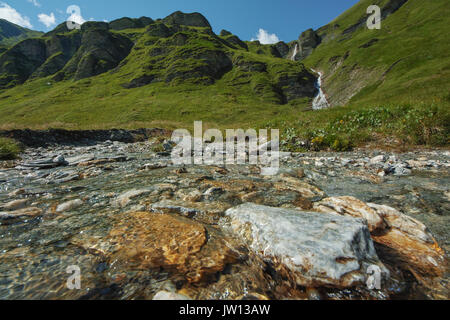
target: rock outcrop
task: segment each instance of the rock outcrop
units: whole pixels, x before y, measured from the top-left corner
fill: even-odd
[[[190,26],[195,27],[204,27],[211,28],[211,26],[207,19],[201,14],[199,13],[184,13],[180,11],[177,11],[162,20],[165,24],[173,25],[174,24]]]

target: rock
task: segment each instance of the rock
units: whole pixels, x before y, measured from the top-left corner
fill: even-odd
[[[63,156],[57,156],[51,159],[45,159],[27,162],[20,165],[21,166],[18,167],[28,169],[26,168],[41,169],[48,169],[55,168],[60,166],[64,166],[68,165],[68,164],[67,160],[66,162]]]
[[[388,273],[378,258],[366,224],[360,219],[317,213],[269,207],[246,203],[227,210],[226,215],[230,221],[224,221],[224,227],[232,231],[237,235],[257,254],[270,261],[277,271],[284,274],[301,286],[314,287],[326,286],[349,287],[364,283],[366,276],[366,269],[374,263]]]
[[[27,208],[21,209],[15,211],[5,212],[0,212],[0,221],[26,217],[34,217],[42,214],[43,213],[42,209],[35,207],[31,207]]]
[[[211,26],[206,18],[201,14],[196,12],[194,13],[187,14],[180,11],[177,11],[162,20],[165,24],[171,25],[175,24],[179,25],[183,25],[197,27],[204,27],[211,28]]]
[[[149,171],[165,168],[167,167],[167,164],[159,163],[153,163],[155,164],[149,163],[150,164],[146,164],[140,168],[142,169],[140,170]]]
[[[1,209],[9,211],[25,208],[28,202],[28,200],[27,199],[24,199],[20,200],[16,200],[9,202],[2,206],[0,206],[0,210]]]
[[[191,218],[196,216],[197,214],[202,213],[201,211],[195,208],[191,208],[180,205],[175,202],[168,200],[163,200],[159,202],[154,204],[153,203],[151,207],[153,211],[157,212],[174,213],[179,214],[183,216]]]
[[[148,189],[142,189],[140,190],[131,190],[121,194],[116,199],[112,201],[112,204],[117,207],[124,207],[129,204],[131,200],[137,197],[148,194],[152,192],[152,190]]]
[[[380,155],[378,156],[377,156],[371,159],[370,162],[372,164],[378,164],[383,163],[386,159],[384,155]]]
[[[433,278],[442,276],[446,269],[445,253],[438,245],[436,241],[432,235],[422,223],[412,218],[401,213],[395,209],[387,206],[372,204],[367,204],[372,208],[383,218],[388,227],[383,233],[371,235],[374,241],[382,245],[386,254],[398,264],[402,265],[404,269],[411,271],[421,283],[429,284]]]
[[[17,189],[13,191],[8,194],[8,197],[14,197],[20,195],[22,195],[26,193],[26,190],[23,188],[19,188],[21,189]]]
[[[300,193],[303,197],[308,199],[315,198],[320,198],[325,195],[323,191],[316,187],[306,182],[300,180],[296,178],[289,176],[282,176],[281,181],[274,184],[274,187],[279,190],[289,190],[294,191]]]
[[[222,31],[221,29],[220,36],[221,36],[223,37],[232,35],[232,33],[228,31],[223,29]]]
[[[63,212],[72,210],[78,208],[83,205],[83,201],[79,199],[74,200],[68,201],[57,206],[56,211],[57,213],[61,213]]]
[[[435,239],[422,223],[401,213],[393,208],[386,206],[374,204],[366,204],[352,197],[327,198],[314,205],[315,209],[321,212],[338,214],[364,218],[368,223],[374,241],[382,246],[383,257],[413,273],[417,280],[428,285],[433,278],[442,276],[445,269],[445,259],[443,250],[439,247]]]
[[[370,231],[373,232],[380,230],[383,230],[387,227],[382,217],[379,216],[376,211],[371,208],[361,201],[353,197],[331,197],[314,204],[314,209],[320,212],[345,216],[350,216],[360,218],[362,218],[367,221]]]
[[[179,294],[171,292],[165,291],[159,291],[153,298],[153,300],[158,301],[169,301],[173,300],[177,301],[192,300],[192,299],[184,295]]]
[[[319,35],[312,29],[308,29],[301,34],[298,40],[299,48],[298,60],[302,60],[309,56],[317,46],[321,43],[321,39]]]
[[[183,277],[191,283],[197,283],[205,280],[223,270],[225,266],[236,261],[236,254],[228,248],[224,241],[215,234],[213,230],[208,230],[202,225],[187,218],[166,214],[155,214],[143,212],[129,213],[125,219],[119,219],[110,232],[109,239],[115,246],[115,252],[109,257],[109,261],[114,261],[115,264],[124,264],[129,266],[133,269],[144,270],[151,268],[167,270]]]

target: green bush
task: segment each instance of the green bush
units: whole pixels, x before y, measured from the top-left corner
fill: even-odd
[[[13,160],[17,158],[22,149],[21,148],[19,144],[15,141],[11,139],[5,138],[0,138],[0,160]]]

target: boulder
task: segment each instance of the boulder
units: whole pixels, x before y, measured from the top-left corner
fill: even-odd
[[[109,261],[114,261],[115,264],[124,264],[134,269],[140,270],[153,269],[163,269],[181,276],[191,283],[201,282],[223,270],[225,266],[236,261],[237,256],[213,230],[208,230],[202,225],[187,218],[166,214],[155,214],[144,212],[129,213],[126,219],[120,219],[113,227],[109,236],[109,241],[115,246],[114,253],[109,256]]]
[[[442,276],[446,269],[446,261],[444,251],[440,248],[432,235],[422,223],[388,206],[373,204],[367,204],[352,197],[334,197],[325,199],[313,206],[315,210],[325,213],[347,216],[360,217],[366,220],[372,233],[372,238],[379,246],[380,252],[383,252],[383,257],[392,263],[401,267],[413,273],[417,280],[428,286],[433,286],[434,279]]]
[[[384,270],[385,276],[389,273],[379,260],[377,255],[366,223],[361,219],[318,213],[262,206],[249,203],[244,204],[227,210],[224,226],[238,236],[257,254],[271,263],[276,270],[295,280],[296,284],[303,286],[312,287],[330,286],[335,287],[352,287],[365,282],[367,268],[373,264]]]

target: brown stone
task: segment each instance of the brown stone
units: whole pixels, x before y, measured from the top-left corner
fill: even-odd
[[[206,228],[201,224],[182,217],[166,214],[155,214],[142,212],[129,213],[127,219],[121,219],[113,228],[110,233],[110,239],[116,246],[115,253],[110,257],[111,261],[117,261],[128,264],[132,267],[137,269],[160,268],[182,275],[191,283],[201,282],[210,276],[223,270],[226,265],[235,261],[236,257],[232,250],[228,248],[223,240],[208,232],[208,238]]]
[[[382,217],[379,216],[374,209],[370,208],[367,204],[353,197],[330,197],[322,200],[314,205],[315,210],[321,212],[326,213],[337,214],[345,216],[350,216],[358,218],[364,218],[368,223],[369,229],[371,233],[375,232],[378,230],[385,230],[386,225]]]
[[[321,197],[325,194],[318,188],[306,182],[300,180],[294,177],[288,176],[281,176],[281,181],[275,183],[274,185],[275,189],[283,191],[289,190],[290,191],[294,191],[300,193],[304,198],[308,198]]]
[[[445,253],[438,245],[435,239],[423,224],[417,220],[403,214],[393,208],[386,206],[374,204],[366,204],[352,197],[337,197],[335,198],[327,198],[314,205],[314,209],[321,212],[359,217],[367,220],[372,235],[372,239],[379,245],[378,249],[381,257],[402,268],[411,272],[416,278],[420,282],[426,286],[436,288],[440,286],[436,284],[435,279],[442,277],[446,269],[446,264]]]

